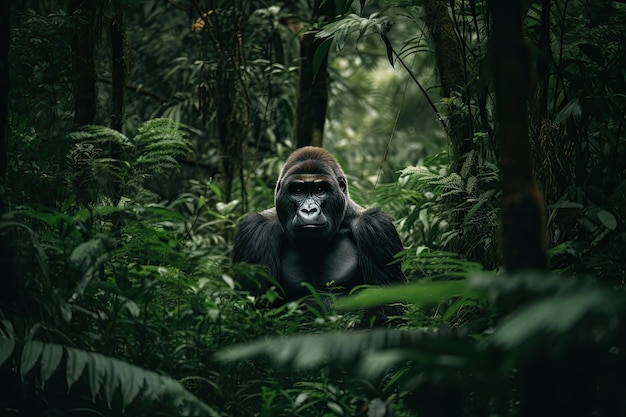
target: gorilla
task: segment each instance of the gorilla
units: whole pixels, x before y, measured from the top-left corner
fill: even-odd
[[[391,219],[379,209],[365,209],[350,199],[346,176],[335,158],[326,150],[316,147],[303,147],[293,152],[282,167],[275,189],[275,207],[258,213],[252,213],[240,222],[234,241],[233,261],[267,266],[270,275],[282,286],[286,301],[297,299],[309,293],[302,283],[309,283],[319,291],[341,295],[362,284],[379,285],[406,282],[399,262],[394,262],[394,255],[402,249],[402,243]]]

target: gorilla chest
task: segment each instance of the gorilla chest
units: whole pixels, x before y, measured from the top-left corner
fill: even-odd
[[[313,246],[306,249],[294,247],[288,244],[284,245],[281,254],[281,283],[286,293],[287,298],[292,299],[308,294],[308,290],[300,284],[306,281],[320,291],[343,293],[348,291],[360,283],[360,273],[358,265],[357,247],[352,238],[343,234],[337,234],[330,243],[321,244],[317,247]]]

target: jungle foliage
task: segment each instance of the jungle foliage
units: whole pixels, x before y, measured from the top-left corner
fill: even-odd
[[[624,296],[626,219],[626,5],[623,1],[559,0],[518,1],[522,33],[524,42],[498,52],[493,30],[506,38],[508,26],[493,29],[504,13],[495,0],[351,1],[155,1],[26,0],[4,2],[0,78],[10,82],[0,98],[0,381],[0,415],[369,416],[624,415],[626,308]],[[334,153],[349,176],[351,196],[365,207],[380,206],[393,217],[406,248],[397,257],[411,283],[403,287],[357,288],[351,296],[329,301],[311,287],[308,297],[270,309],[282,292],[277,283],[256,297],[242,290],[235,276],[272,280],[262,268],[230,263],[231,238],[242,215],[272,206],[274,182],[282,161],[297,144],[314,138]],[[532,165],[543,221],[548,269],[510,268],[501,254],[512,246],[499,221],[512,199],[502,168],[527,156]],[[495,89],[509,54],[525,57],[528,79],[511,87],[508,98],[522,108],[524,155],[506,148],[512,130],[503,128],[502,95]],[[404,314],[373,330],[363,318],[362,309],[390,302],[405,304]],[[311,91],[300,75],[327,77]],[[307,124],[306,115],[322,111],[327,122]]]

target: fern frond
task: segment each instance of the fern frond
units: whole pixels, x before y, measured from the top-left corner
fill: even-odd
[[[147,121],[139,128],[139,132],[133,139],[136,157],[133,165],[140,175],[144,174],[149,176],[155,173],[165,172],[179,169],[178,159],[191,154],[193,150],[184,133],[184,125],[169,119],[160,118]]]
[[[475,176],[470,176],[467,180],[465,187],[465,191],[469,194],[473,194],[476,189],[477,189],[478,185],[478,178]]]
[[[469,174],[471,169],[474,166],[475,152],[473,149],[467,153],[463,156],[465,160],[460,169],[459,173],[464,179]]]
[[[88,125],[86,126],[80,127],[78,131],[70,133],[70,137],[77,143],[90,143],[96,145],[110,146],[111,143],[119,144],[123,147],[127,147],[132,146],[128,138],[123,134],[115,130],[105,126],[95,125]]]
[[[409,239],[413,239],[416,245],[439,249],[446,249],[463,254],[470,259],[480,259],[486,265],[494,265],[496,261],[495,236],[497,228],[498,200],[501,188],[498,166],[484,159],[478,152],[472,151],[462,157],[462,164],[458,172],[450,172],[448,168],[438,162],[441,158],[426,161],[420,166],[409,167],[402,171],[399,182],[401,187],[422,195],[426,198],[410,200],[414,204],[399,223],[408,233]],[[419,264],[419,269],[424,270],[423,266]]]
[[[181,167],[178,160],[192,153],[192,147],[185,137],[183,124],[167,119],[153,119],[140,126],[138,134],[131,140],[121,133],[107,127],[93,125],[85,126],[70,134],[75,143],[68,153],[68,160],[73,167],[71,180],[77,192],[92,199],[104,190],[117,194],[131,190],[139,191],[143,189],[143,184],[155,174],[176,171]],[[115,195],[116,201],[120,195]]]

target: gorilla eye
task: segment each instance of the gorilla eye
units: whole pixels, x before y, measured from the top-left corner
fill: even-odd
[[[317,196],[321,196],[325,195],[328,190],[328,185],[324,183],[319,183],[321,184],[316,184],[314,188],[314,192]]]
[[[291,189],[291,193],[295,195],[300,195],[304,193],[304,188],[303,186],[299,184],[295,184],[290,187]]]

